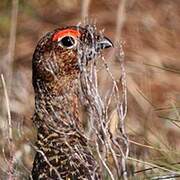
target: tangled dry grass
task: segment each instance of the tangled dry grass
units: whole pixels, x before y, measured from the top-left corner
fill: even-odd
[[[124,60],[120,62],[113,56],[111,51],[107,53],[105,60],[101,59],[97,65],[97,72],[94,65],[89,73],[93,73],[87,77],[93,78],[93,86],[98,87],[98,95],[96,91],[90,93],[95,93],[93,97],[89,97],[88,91],[84,93],[93,101],[95,106],[101,104],[101,108],[105,114],[108,113],[108,118],[104,115],[102,119],[106,122],[109,118],[109,126],[111,133],[115,136],[118,134],[120,144],[124,143],[129,145],[122,149],[124,156],[119,166],[125,170],[129,174],[124,173],[124,179],[154,179],[178,177],[180,168],[179,163],[180,155],[178,151],[180,144],[179,106],[180,78],[179,60],[180,54],[178,50],[179,46],[180,22],[180,8],[178,0],[174,0],[170,1],[166,0],[135,0],[131,1],[125,0],[117,1],[103,0],[97,1],[93,0],[73,1],[57,0],[51,1],[47,0],[43,1],[23,1],[13,0],[12,2],[5,0],[0,2],[0,45],[1,51],[0,72],[3,76],[5,81],[0,86],[1,111],[0,120],[0,131],[1,135],[0,146],[0,161],[1,165],[0,176],[1,179],[12,179],[11,174],[12,170],[16,179],[26,179],[31,170],[34,153],[32,146],[35,139],[35,131],[32,125],[32,117],[34,102],[34,97],[31,82],[31,59],[34,48],[38,40],[44,33],[57,27],[76,24],[88,14],[97,20],[99,28],[105,28],[106,33],[116,41],[123,41],[123,47],[125,55]],[[107,164],[109,175],[107,179],[118,173],[113,170],[115,160],[110,157]],[[87,112],[82,114],[83,117],[88,117],[92,121],[102,114],[91,113],[87,116]],[[122,117],[121,109],[125,110],[128,106],[128,111],[126,117]],[[124,120],[120,124],[121,131],[117,132],[117,122],[121,122],[117,119]],[[116,92],[116,88],[120,90],[120,94],[115,93],[116,96],[112,96],[106,93]],[[106,159],[105,156],[100,157],[103,166]],[[92,133],[91,128],[86,134],[90,136]],[[7,96],[4,95],[5,89],[7,85]],[[111,138],[106,135],[105,142]],[[126,81],[124,81],[124,74],[126,74]],[[101,102],[108,102],[111,100],[111,104]],[[7,100],[9,100],[9,106],[7,106]],[[127,87],[123,82],[127,82]],[[121,98],[119,102],[117,96]],[[121,66],[123,61],[125,65]],[[91,108],[89,112],[94,111]],[[106,134],[107,129],[104,129]]]

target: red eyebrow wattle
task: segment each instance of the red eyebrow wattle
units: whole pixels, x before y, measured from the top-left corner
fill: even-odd
[[[55,34],[54,33],[53,40],[54,41],[55,41],[62,37],[66,36],[70,35],[68,36],[79,37],[80,36],[80,32],[76,30],[70,29],[64,29],[66,30],[62,30],[60,31]]]

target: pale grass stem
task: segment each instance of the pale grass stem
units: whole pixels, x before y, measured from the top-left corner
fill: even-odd
[[[8,95],[7,88],[3,74],[1,74],[1,79],[3,87],[5,99],[7,111],[7,117],[8,123],[6,124],[8,124],[7,128],[8,134],[8,140],[9,144],[10,156],[8,162],[8,180],[12,180],[14,179],[13,175],[14,175],[13,169],[14,165],[13,155],[14,157],[14,145],[13,141],[12,126],[12,122],[10,108],[9,98]]]

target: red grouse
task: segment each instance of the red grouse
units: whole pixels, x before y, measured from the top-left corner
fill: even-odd
[[[100,53],[102,49],[112,47],[111,41],[93,31],[90,25],[84,27],[74,26],[56,29],[53,31],[46,34],[39,42],[35,50],[32,61],[33,77],[33,83],[35,94],[35,111],[33,119],[37,132],[36,154],[33,165],[32,174],[33,180],[40,179],[44,180],[49,179],[82,180],[97,180],[101,179],[98,165],[89,147],[88,146],[87,139],[84,135],[79,116],[78,101],[78,84],[80,80],[81,65],[85,60],[86,62],[97,57]]]

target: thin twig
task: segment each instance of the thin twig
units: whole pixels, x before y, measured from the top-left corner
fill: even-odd
[[[59,180],[62,180],[61,176],[56,168],[53,166],[51,164],[44,153],[44,152],[35,147],[34,147],[38,153],[40,153],[43,157],[46,162],[50,167],[53,171],[54,169],[54,171],[58,177]]]
[[[127,89],[126,74],[124,60],[124,52],[122,46],[122,42],[120,45],[119,43],[119,48],[117,49],[118,51],[116,55],[118,57],[116,57],[120,63],[121,77],[122,95],[122,99],[120,100],[119,98],[119,101],[117,105],[117,111],[119,118],[120,122],[119,125],[119,129],[122,135],[122,138],[124,143],[126,147],[125,153],[125,156],[122,156],[122,163],[123,176],[124,180],[127,180],[127,170],[126,159],[128,158],[129,154],[129,142],[128,137],[126,133],[125,126],[125,120],[127,113]],[[119,93],[118,90],[117,88],[117,93]]]
[[[104,160],[103,159],[100,152],[99,151],[99,146],[97,142],[96,145],[96,149],[99,157],[105,168],[109,174],[112,180],[116,180],[115,179],[111,171]]]

